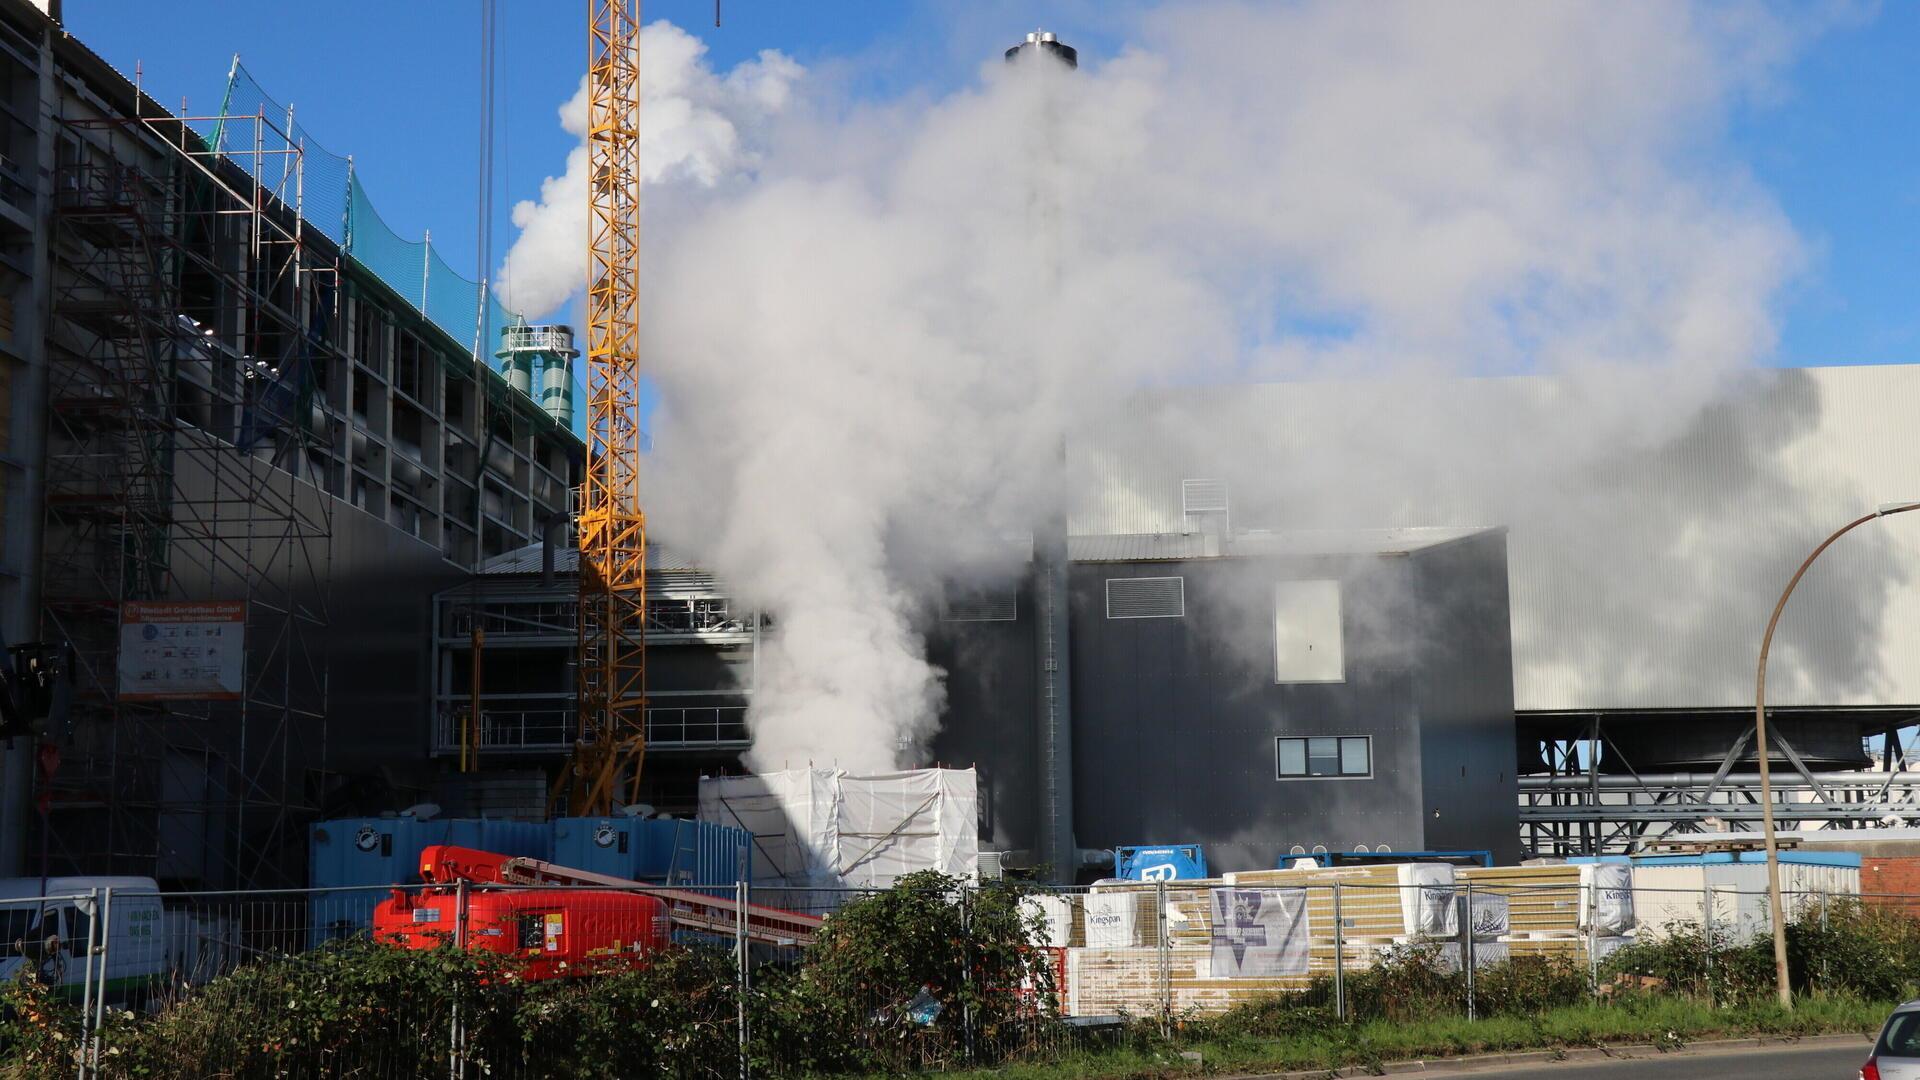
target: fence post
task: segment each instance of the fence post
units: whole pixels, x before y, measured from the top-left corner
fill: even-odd
[[[106,988],[110,985],[111,938],[113,889],[110,885],[102,889],[99,936],[100,940],[99,989],[95,996],[94,1031],[90,1056],[93,1070],[97,1073],[101,1051],[100,1044],[100,1032],[104,1026]]]
[[[1342,911],[1342,890],[1340,882],[1336,880],[1332,885],[1332,899],[1334,931],[1334,1006],[1337,1020],[1346,1020],[1346,1011],[1344,976],[1345,961],[1344,952],[1344,921]]]
[[[971,915],[970,890],[963,885],[960,889],[962,932],[963,993],[962,1002],[963,1052],[964,1059],[971,1062],[975,1053],[975,1043],[974,1020],[970,993],[972,982]]]
[[[1820,893],[1820,921],[1822,933],[1821,964],[1821,976],[1823,984],[1830,982],[1830,969],[1828,955],[1831,950],[1831,942],[1825,935],[1830,928],[1829,911],[1832,900],[1831,891]]]
[[[1598,1003],[1599,993],[1597,945],[1597,915],[1598,899],[1601,886],[1600,875],[1596,872],[1583,889],[1587,929],[1587,953],[1589,972],[1590,994],[1594,1002]]]
[[[1471,1021],[1477,1019],[1475,996],[1475,969],[1473,899],[1473,884],[1468,882],[1464,896],[1459,898],[1460,948],[1465,978],[1467,1019]]]
[[[449,1067],[451,1080],[459,1080],[464,1075],[463,1034],[459,1002],[452,1003],[450,1022]],[[456,882],[456,903],[454,943],[457,949],[466,949],[469,912],[470,884],[465,878]]]
[[[1170,1037],[1171,1025],[1170,956],[1169,951],[1166,888],[1164,879],[1155,882],[1155,921],[1157,944],[1158,987],[1161,1007],[1161,1030],[1163,1037]]]
[[[749,945],[747,934],[747,912],[750,901],[749,882],[743,878],[735,884],[736,911],[735,930],[735,947],[737,964],[736,981],[736,1011],[738,1074],[740,1080],[749,1080],[750,1071],[749,1056],[749,1033],[747,1011],[748,982],[750,974]]]
[[[1705,951],[1705,970],[1709,999],[1712,1004],[1718,1006],[1718,995],[1714,980],[1715,973],[1714,969],[1715,947],[1714,940],[1715,928],[1714,905],[1715,899],[1711,884],[1705,881],[1703,876],[1703,947]]]
[[[78,1056],[76,1077],[85,1080],[90,1070],[89,1060],[85,1049],[91,1046],[94,1035],[93,1007],[96,993],[104,996],[104,985],[96,989],[95,980],[97,944],[101,917],[100,888],[90,889],[85,905],[88,915],[88,929],[84,955],[81,1024],[82,1052]],[[77,912],[82,904],[76,900],[74,907]]]

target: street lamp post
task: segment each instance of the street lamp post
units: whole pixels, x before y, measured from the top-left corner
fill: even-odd
[[[1766,730],[1765,688],[1769,650],[1780,617],[1792,593],[1814,561],[1842,536],[1859,526],[1881,517],[1920,509],[1920,502],[1887,504],[1844,525],[1819,544],[1800,565],[1778,599],[1767,625],[1759,653],[1756,678],[1755,730],[1759,767],[1766,867],[1773,940],[1778,1000],[1784,1008],[1792,1009],[1785,934],[1786,920],[1781,894],[1777,840],[1770,783],[1769,751]]]

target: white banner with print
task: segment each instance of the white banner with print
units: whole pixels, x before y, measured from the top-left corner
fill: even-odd
[[[1212,888],[1212,931],[1209,973],[1212,978],[1253,978],[1308,974],[1309,967],[1310,930],[1306,888],[1252,889]]]

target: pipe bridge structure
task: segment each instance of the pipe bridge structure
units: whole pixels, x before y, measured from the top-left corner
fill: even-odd
[[[1519,777],[1519,816],[1523,848],[1530,858],[1640,853],[1660,842],[1715,834],[1756,832],[1761,827],[1762,805],[1751,722],[1715,760],[1685,771],[1636,771],[1628,761],[1607,725],[1597,716],[1590,719],[1581,738],[1554,738],[1540,744],[1546,771]],[[1801,750],[1792,734],[1777,733],[1770,722],[1773,813],[1782,830],[1857,829],[1920,825],[1920,762],[1911,762],[1892,725],[1880,734],[1884,741],[1877,754],[1868,756],[1864,737],[1860,756],[1870,768],[1824,768],[1833,758]],[[1902,726],[1920,718],[1904,716]]]

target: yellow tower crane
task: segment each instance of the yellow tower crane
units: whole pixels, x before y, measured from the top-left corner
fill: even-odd
[[[588,132],[589,270],[586,301],[587,365],[586,468],[578,509],[578,732],[573,756],[555,786],[556,803],[575,816],[607,814],[624,784],[626,802],[637,801],[646,744],[646,563],[645,521],[638,499],[643,439],[640,423],[639,308],[640,174],[639,0],[589,0]]]

